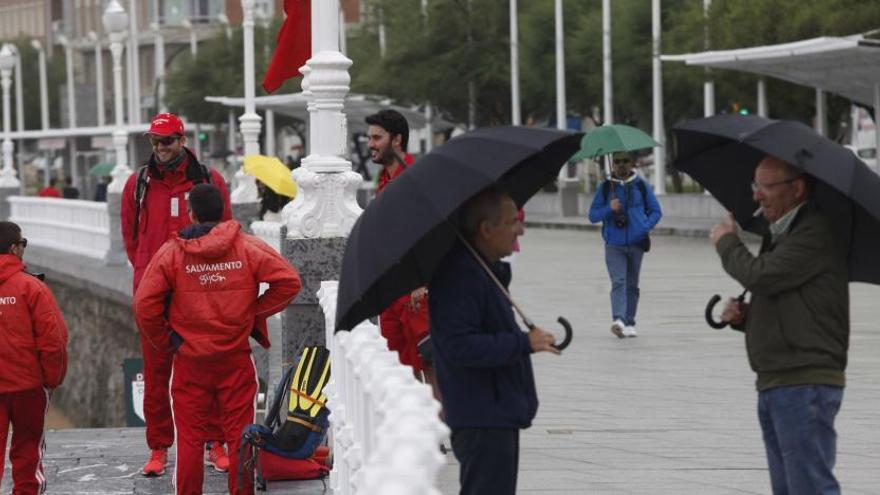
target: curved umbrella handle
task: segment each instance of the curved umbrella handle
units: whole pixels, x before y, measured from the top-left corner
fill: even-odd
[[[571,325],[566,318],[560,316],[557,320],[563,327],[565,331],[565,336],[562,342],[553,345],[553,347],[560,351],[565,350],[571,342],[573,334]]]
[[[715,294],[709,301],[706,307],[705,312],[705,318],[709,326],[715,329],[722,329],[728,326],[728,322],[716,322],[713,317],[713,310],[715,306],[721,299],[721,295]]]

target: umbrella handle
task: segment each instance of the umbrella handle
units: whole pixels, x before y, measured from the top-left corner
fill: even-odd
[[[713,317],[713,310],[716,304],[722,299],[720,295],[715,294],[709,301],[706,307],[705,312],[705,318],[709,326],[715,329],[722,329],[728,326],[728,322],[720,321],[722,322],[716,322]]]
[[[564,329],[565,331],[565,336],[561,342],[553,345],[554,348],[561,351],[568,347],[571,342],[573,334],[571,325],[566,318],[560,316],[557,320]]]

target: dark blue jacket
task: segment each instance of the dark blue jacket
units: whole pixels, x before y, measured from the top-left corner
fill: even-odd
[[[443,398],[447,424],[453,429],[470,428],[505,428],[516,429],[529,427],[536,413],[538,402],[530,357],[531,349],[527,335],[517,325],[511,305],[474,258],[459,243],[440,263],[430,284],[429,310],[436,371]],[[499,262],[490,265],[505,286],[510,282],[510,268],[506,263]]]
[[[602,182],[595,195],[589,211],[589,218],[592,223],[603,222],[602,234],[606,244],[618,246],[636,245],[640,243],[658,223],[662,216],[661,208],[649,184],[645,183],[641,177],[636,177],[624,185],[617,181],[613,181],[613,192],[607,189],[612,186],[612,182],[608,180]],[[614,220],[614,213],[610,206],[610,202],[615,197],[619,199],[624,206],[628,218],[626,227],[616,227]],[[645,193],[644,197],[638,182],[643,182]]]

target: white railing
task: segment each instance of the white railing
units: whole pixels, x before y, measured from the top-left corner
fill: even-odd
[[[45,247],[98,259],[104,260],[110,246],[109,217],[106,203],[82,200],[12,196],[8,198],[11,210],[10,219],[21,227],[23,234],[33,245]]]
[[[326,341],[331,353],[332,375],[326,389],[330,411],[332,449],[335,461],[330,476],[330,487],[334,494],[349,495],[439,495],[438,472],[446,460],[440,451],[440,444],[448,439],[449,430],[439,418],[440,405],[433,397],[430,387],[417,381],[410,367],[400,364],[397,353],[388,350],[386,341],[375,326],[365,321],[350,332],[334,332],[338,282],[324,280],[318,293],[326,324]]]
[[[251,232],[257,237],[264,241],[281,253],[282,231],[282,223],[269,221],[253,221],[250,225]]]

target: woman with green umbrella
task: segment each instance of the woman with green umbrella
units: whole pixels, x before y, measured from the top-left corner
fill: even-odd
[[[605,262],[612,284],[611,295],[612,317],[611,332],[619,338],[637,337],[635,318],[640,295],[639,278],[642,259],[650,247],[649,233],[661,219],[662,213],[661,208],[649,185],[634,172],[634,158],[630,152],[639,149],[653,147],[657,144],[640,130],[625,125],[607,125],[590,132],[583,138],[581,151],[575,157],[595,157],[604,154],[613,154],[610,176],[599,185],[589,211],[589,220],[594,223],[602,222],[602,234],[605,241]]]

